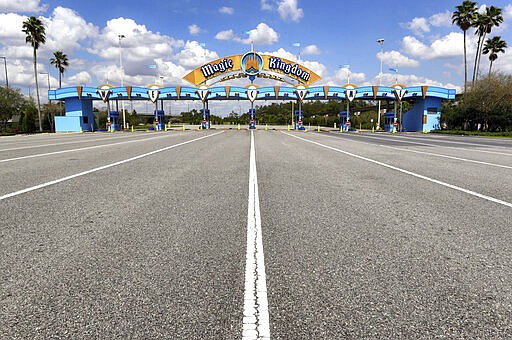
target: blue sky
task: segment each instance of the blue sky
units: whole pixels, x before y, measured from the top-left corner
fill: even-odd
[[[458,27],[451,25],[451,13],[461,1],[404,1],[279,0],[239,1],[230,0],[136,1],[78,1],[0,0],[0,55],[7,57],[10,85],[22,88],[25,93],[34,88],[31,47],[26,43],[20,26],[27,16],[34,15],[42,19],[47,28],[47,43],[39,49],[39,72],[50,72],[52,87],[58,83],[58,72],[47,64],[53,51],[61,50],[69,56],[70,66],[64,75],[63,86],[81,85],[96,86],[106,82],[107,76],[111,84],[120,84],[118,35],[123,33],[122,52],[125,71],[124,83],[141,87],[155,82],[155,71],[147,68],[147,64],[157,64],[156,77],[162,76],[165,85],[186,85],[181,78],[192,69],[214,58],[248,52],[252,40],[257,51],[297,60],[298,50],[294,43],[301,43],[301,62],[321,75],[322,79],[319,84],[341,85],[347,82],[347,71],[338,67],[344,64],[350,64],[350,82],[359,85],[378,84],[380,58],[384,62],[382,84],[393,84],[396,78],[405,85],[436,85],[460,89],[463,81],[463,55],[462,34]],[[511,45],[512,1],[495,0],[491,2],[478,2],[479,7],[494,5],[503,8],[505,22],[490,35],[499,35]],[[505,53],[494,63],[493,69],[512,74],[512,54]],[[473,61],[476,39],[472,31],[468,35],[469,62]],[[488,70],[488,60],[483,56],[481,70]],[[376,39],[384,37],[383,54]],[[398,75],[388,69],[398,67]],[[0,83],[5,82],[1,71]]]

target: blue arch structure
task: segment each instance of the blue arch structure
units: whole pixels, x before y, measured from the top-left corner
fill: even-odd
[[[431,86],[413,86],[402,88],[402,100],[412,100],[414,104],[411,110],[403,114],[403,128],[408,131],[430,131],[440,128],[439,123],[442,101],[455,99],[456,90]],[[74,132],[91,130],[91,125],[94,121],[93,100],[102,100],[99,88],[76,86],[48,91],[49,100],[60,100],[65,102],[65,116],[55,116],[55,123],[56,132]],[[397,87],[380,86],[365,86],[356,88],[355,100],[398,100]],[[157,100],[201,100],[199,93],[200,88],[183,86],[159,87]],[[338,86],[314,86],[306,88],[307,92],[303,100],[346,100],[346,87]],[[257,87],[258,92],[256,100],[299,100],[296,87],[286,86]],[[216,87],[209,87],[205,100],[248,100],[247,88],[235,86],[220,86]],[[111,87],[109,100],[151,100],[150,92],[156,89],[152,88],[125,86],[127,87]]]

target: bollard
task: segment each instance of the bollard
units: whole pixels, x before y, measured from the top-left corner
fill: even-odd
[[[131,128],[131,132],[134,132],[134,128],[132,124]]]
[[[317,132],[320,132],[320,126],[318,124],[317,128]]]
[[[185,126],[186,125],[182,124],[182,131],[185,131]]]
[[[290,129],[290,125],[287,126],[287,130],[289,133]]]
[[[266,124],[265,129],[265,131],[268,131],[268,124]]]
[[[372,128],[371,132],[374,133],[375,133],[375,128],[372,124]]]
[[[82,133],[83,133],[83,130],[81,126],[80,125],[80,129],[79,132]]]
[[[239,123],[237,126],[237,130],[240,130],[241,127]]]

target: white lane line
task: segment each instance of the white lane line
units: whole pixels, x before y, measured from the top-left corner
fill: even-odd
[[[72,179],[92,173],[106,169],[126,163],[161,152],[181,146],[197,141],[217,135],[225,131],[221,131],[210,135],[204,136],[194,139],[173,145],[166,147],[133,157],[120,161],[105,165],[85,171],[61,178],[51,181],[27,188],[14,192],[0,196],[0,201],[29,192],[46,187],[66,181]]]
[[[403,137],[397,136],[396,139],[376,137],[372,136],[365,135],[361,135],[356,138],[367,138],[372,139],[392,141],[400,143],[407,143],[415,145],[419,145],[432,147],[433,146],[439,148],[455,149],[460,151],[461,149],[460,147],[441,146],[439,145],[427,143],[423,143],[406,140],[409,137]],[[501,155],[512,156],[512,153],[507,153],[491,151],[476,149],[464,149],[462,150],[468,151],[485,153]],[[486,147],[482,145],[476,144],[477,146]],[[469,144],[468,142],[464,144]],[[397,139],[399,138],[404,140]],[[463,144],[465,143],[460,143]]]
[[[264,259],[258,189],[255,152],[254,141],[254,132],[251,131],[250,165],[249,186],[248,210],[247,225],[247,246],[245,280],[244,306],[243,327],[243,339],[270,339],[269,317]]]
[[[378,144],[379,147],[389,148],[390,149],[409,152],[428,155],[439,157],[468,162],[485,165],[490,166],[499,167],[508,169],[512,169],[512,166],[509,166],[481,161],[457,157],[447,155],[428,152],[421,151],[402,148],[389,146],[388,145]],[[374,145],[365,141],[352,140],[352,142],[365,144],[368,145]],[[327,135],[327,137],[335,139],[340,140],[340,138]]]
[[[113,139],[129,138],[131,136],[122,136],[118,137],[108,137],[101,139],[96,139],[78,140],[63,142],[52,143],[46,144],[33,145],[4,149],[0,149],[0,152],[11,151],[27,149],[37,148],[51,146],[57,146],[69,144],[85,143],[89,142],[102,141]]]
[[[451,156],[446,155],[420,151],[401,148],[388,146],[386,145],[379,145],[379,146],[396,150],[409,152],[428,155],[445,158],[462,161],[491,166],[504,168],[508,169],[512,169],[512,166],[509,166],[498,164],[475,160],[463,158]]]
[[[113,143],[109,144],[105,144],[93,146],[74,149],[63,150],[52,152],[23,156],[6,159],[0,160],[0,163],[13,161],[26,159],[46,156],[66,153],[80,151],[113,146],[137,142],[141,142],[149,140],[163,138],[171,136],[169,135],[165,135],[163,136],[159,136],[146,138],[127,141]]]
[[[300,137],[291,134],[286,132],[281,132],[291,137],[299,139],[337,152],[369,162],[395,170],[418,178],[434,183],[459,191],[496,203],[512,208],[512,203],[508,202],[489,196],[482,194],[460,187],[444,182],[425,176],[400,168],[375,160],[362,156],[358,155],[339,149]]]

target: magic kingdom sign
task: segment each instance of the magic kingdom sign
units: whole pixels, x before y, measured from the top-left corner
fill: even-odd
[[[302,65],[284,58],[262,54],[253,51],[245,54],[235,55],[217,59],[212,61],[197,68],[186,75],[183,79],[197,86],[204,85],[207,81],[218,77],[220,82],[235,78],[248,77],[252,81],[257,77],[274,79],[280,81],[286,81],[281,76],[285,76],[296,81],[300,84],[308,86],[320,80],[320,76],[311,70]]]

